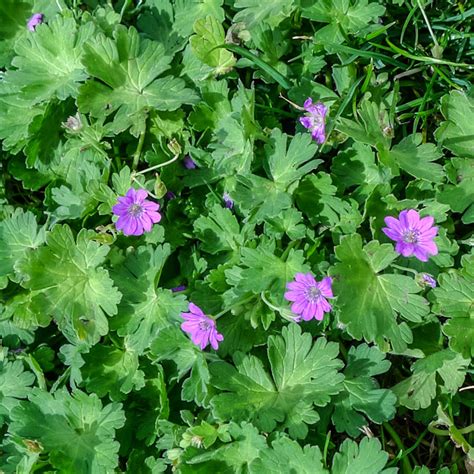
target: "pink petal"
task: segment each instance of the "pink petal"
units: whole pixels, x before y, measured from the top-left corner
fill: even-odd
[[[285,292],[284,297],[286,300],[291,301],[297,301],[303,298],[304,298],[304,293],[301,291],[287,291],[289,292]]]
[[[300,123],[307,129],[311,129],[313,127],[314,123],[314,119],[311,117],[304,116],[299,118]]]
[[[307,273],[306,275],[305,273],[305,279],[308,286],[317,286],[317,283],[314,277],[311,273]]]
[[[405,211],[401,211],[399,215],[399,220],[401,225],[404,230],[409,228],[407,217],[408,210],[403,210]]]
[[[387,226],[392,229],[400,233],[404,232],[403,231],[403,227],[399,221],[399,220],[391,216],[387,216],[384,220]]]
[[[328,109],[322,102],[318,102],[314,107],[314,113],[321,116],[324,119],[327,113]]]
[[[131,188],[127,191],[126,196],[126,197],[132,199],[134,202],[135,200],[135,198],[136,192],[134,188]]]
[[[160,207],[159,204],[151,201],[146,201],[141,204],[142,208],[146,210],[147,211],[158,211]]]
[[[123,216],[120,216],[116,222],[115,225],[117,229],[117,230],[121,230],[125,227],[129,226],[130,225],[129,222],[130,217],[127,215]]]
[[[304,300],[302,301],[298,301],[292,304],[291,307],[291,311],[296,314],[301,314],[306,306],[307,302]]]
[[[313,318],[315,313],[316,313],[316,306],[314,302],[310,302],[312,303],[308,303],[301,314],[303,319],[306,321],[307,321]]]
[[[287,283],[286,288],[290,290],[298,290],[303,291],[306,289],[306,285],[305,285],[300,282],[292,281],[294,282],[291,282]]]
[[[418,230],[421,232],[424,232],[428,230],[433,226],[434,222],[434,218],[431,216],[427,216],[419,220]]]
[[[320,321],[323,320],[324,316],[324,314],[323,309],[319,306],[317,306],[315,313],[315,319]]]
[[[135,223],[135,228],[133,233],[130,234],[133,235],[138,236],[143,234],[144,232],[143,226],[142,222],[140,218],[138,218],[134,217],[130,220]]]
[[[150,217],[145,213],[143,213],[140,219],[143,226],[144,231],[147,232],[151,231],[153,224],[153,223]]]
[[[417,246],[418,247],[429,254],[433,255],[433,256],[438,254],[438,248],[436,244],[432,241],[428,241],[430,242],[419,242]]]
[[[140,203],[145,200],[148,196],[148,192],[147,191],[143,189],[140,189],[136,191],[135,198],[135,202]]]
[[[402,236],[397,230],[386,227],[384,228],[382,228],[382,232],[386,235],[391,239],[395,241],[401,240]]]
[[[424,262],[428,261],[428,255],[423,249],[418,246],[414,249],[414,256],[420,260],[420,261]]]
[[[305,274],[300,272],[295,275],[295,281],[301,283],[303,283],[306,287],[306,279]]]
[[[161,214],[157,213],[159,212],[147,211],[146,213],[148,217],[152,220],[153,223],[157,223],[160,222],[161,218]]]
[[[312,131],[312,138],[319,143],[324,143],[326,137],[325,136],[325,129],[324,125],[319,125],[321,126],[314,127]]]
[[[419,240],[423,240],[432,239],[437,235],[438,231],[438,227],[433,227],[431,228],[423,231],[420,235],[420,236]]]
[[[406,257],[407,257],[413,254],[414,250],[414,245],[411,243],[407,243],[399,241],[396,245],[396,251]]]
[[[313,103],[312,98],[307,98],[303,105],[305,109],[307,109],[311,108]]]
[[[205,315],[202,310],[198,306],[191,302],[189,304],[189,310],[190,312],[199,316],[205,317]]]
[[[407,211],[407,216],[406,218],[410,228],[412,229],[416,229],[418,227],[420,219],[419,214],[416,210],[411,209]]]
[[[117,215],[123,214],[127,212],[129,206],[127,204],[120,202],[119,203],[113,206],[112,209],[113,213]]]
[[[319,301],[319,307],[325,312],[329,312],[332,310],[332,306],[323,298],[322,297]]]
[[[332,286],[332,278],[330,277],[326,277],[319,283],[318,284],[318,288],[320,289],[321,293],[324,297],[331,298],[333,297]]]

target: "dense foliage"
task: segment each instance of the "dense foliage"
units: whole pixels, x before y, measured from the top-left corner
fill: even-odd
[[[473,368],[474,340],[474,170],[473,9],[468,1],[376,0],[0,0],[0,434],[0,471],[7,473],[228,473],[361,474],[474,472]]]

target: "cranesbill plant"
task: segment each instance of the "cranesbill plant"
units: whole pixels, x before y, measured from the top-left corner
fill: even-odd
[[[467,2],[411,2],[376,0],[175,0],[1,0],[0,15],[0,472],[10,473],[114,474],[129,473],[373,474],[471,472],[474,461],[473,389],[474,321],[474,263],[472,225],[474,221],[474,97],[472,87],[472,10]]]

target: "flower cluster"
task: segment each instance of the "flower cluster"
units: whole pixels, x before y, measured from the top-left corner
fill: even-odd
[[[216,324],[214,320],[205,315],[203,311],[196,305],[192,303],[189,303],[189,312],[184,312],[180,315],[186,320],[181,325],[182,330],[190,334],[192,342],[203,350],[207,345],[211,344],[212,348],[216,350],[218,349],[218,344],[224,339],[222,334],[218,333],[216,328]]]
[[[296,273],[295,280],[287,284],[288,291],[284,294],[285,299],[293,303],[290,310],[297,315],[295,321],[303,320],[308,321],[314,319],[321,321],[325,313],[331,311],[332,307],[328,302],[326,298],[333,298],[332,287],[332,278],[326,277],[319,283],[311,273]]]
[[[381,230],[396,243],[395,251],[405,257],[414,256],[422,262],[427,262],[430,255],[437,255],[438,249],[433,240],[437,234],[438,228],[433,226],[435,220],[431,215],[420,219],[420,214],[415,210],[411,209],[400,212],[398,219],[390,216],[385,218],[386,227]]]
[[[160,205],[146,199],[148,196],[148,192],[142,189],[137,190],[130,188],[124,197],[119,197],[117,204],[112,207],[113,213],[119,217],[116,223],[117,230],[122,230],[125,235],[141,235],[145,232],[151,231],[153,224],[158,223],[161,219],[161,214],[158,212]]]
[[[431,255],[438,254],[438,249],[433,240],[437,234],[438,228],[434,226],[434,218],[430,216],[421,218],[416,210],[411,209],[400,212],[398,219],[389,215],[385,219],[386,226],[382,230],[388,237],[396,242],[395,250],[404,257],[414,256],[425,263]],[[295,314],[294,321],[323,320],[325,314],[333,310],[328,300],[334,298],[332,287],[332,278],[327,276],[318,282],[312,273],[296,273],[294,280],[287,283],[284,298],[291,303],[291,311]],[[151,230],[154,223],[158,223],[161,219],[159,204],[147,200],[148,192],[142,189],[137,190],[130,188],[125,196],[120,197],[112,209],[114,214],[118,216],[115,227],[126,235],[140,235]],[[185,322],[181,324],[182,330],[189,334],[193,343],[204,349],[210,344],[213,349],[217,350],[220,342],[225,338],[217,330],[216,321],[208,316],[195,303],[189,302],[189,312],[180,313]],[[420,283],[424,286],[436,287],[436,280],[425,272],[421,277]],[[304,106],[315,113],[319,110],[323,119],[327,108],[320,108],[318,103],[314,107],[308,98]],[[224,206],[229,209],[233,208],[234,202],[226,191],[223,195]],[[183,164],[189,169],[194,169],[195,165],[190,157],[186,157]],[[187,286],[181,285],[170,290],[174,292],[185,291]],[[324,137],[324,121],[321,129],[313,136]],[[167,199],[173,199],[175,194],[171,192]]]
[[[35,31],[36,27],[43,22],[44,17],[42,13],[34,13],[29,19],[27,23],[27,27],[29,31]]]
[[[317,102],[315,105],[310,97],[304,103],[304,108],[307,114],[299,119],[300,123],[307,129],[311,131],[312,138],[320,144],[324,143],[326,139],[325,126],[325,121],[328,108],[321,102]]]

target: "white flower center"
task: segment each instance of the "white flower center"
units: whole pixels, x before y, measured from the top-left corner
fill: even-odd
[[[208,331],[211,327],[211,323],[205,320],[203,320],[199,322],[199,329],[203,331]]]
[[[410,243],[414,244],[418,242],[419,232],[415,230],[408,230],[403,233],[403,241],[406,243]]]
[[[138,204],[132,204],[128,209],[128,213],[134,217],[138,217],[142,214],[143,210],[143,208]]]
[[[321,291],[315,286],[313,286],[307,290],[306,295],[307,299],[312,302],[316,301],[321,295]]]

